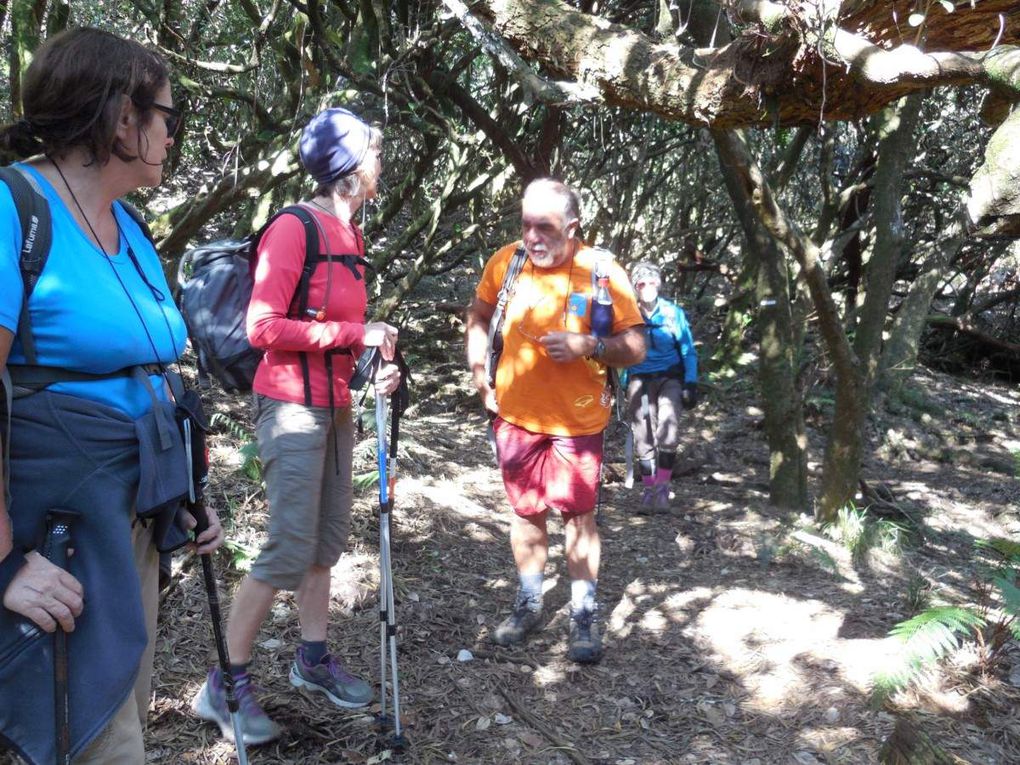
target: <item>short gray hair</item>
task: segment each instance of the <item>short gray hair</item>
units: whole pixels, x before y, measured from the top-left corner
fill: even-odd
[[[559,196],[563,202],[563,210],[567,219],[577,219],[580,223],[580,197],[575,190],[563,182],[553,178],[540,178],[529,183],[524,192],[523,197],[527,197],[531,193],[539,191],[545,191]]]

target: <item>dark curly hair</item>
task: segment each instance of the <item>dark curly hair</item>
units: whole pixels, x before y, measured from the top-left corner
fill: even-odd
[[[92,161],[105,164],[112,154],[127,162],[138,158],[115,136],[124,96],[131,99],[146,121],[158,92],[169,80],[169,73],[163,57],[138,43],[100,29],[84,27],[62,32],[46,40],[37,51],[24,77],[22,89],[23,118],[0,130],[0,148],[22,158],[41,153],[59,156],[74,148],[85,148]]]

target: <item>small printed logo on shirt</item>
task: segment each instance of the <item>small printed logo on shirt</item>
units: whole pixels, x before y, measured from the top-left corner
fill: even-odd
[[[607,409],[611,406],[612,402],[611,391],[608,385],[603,390],[600,399],[600,404],[603,409]]]
[[[594,402],[594,398],[591,394],[586,394],[575,399],[574,404],[575,408],[585,408],[591,406]]]
[[[582,317],[586,314],[588,301],[585,293],[570,293],[568,300],[568,314],[575,316]]]

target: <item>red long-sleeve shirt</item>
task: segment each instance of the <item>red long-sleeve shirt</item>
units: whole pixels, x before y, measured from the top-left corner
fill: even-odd
[[[347,383],[352,374],[354,362],[363,349],[365,315],[367,300],[363,266],[335,262],[318,264],[310,280],[308,306],[312,309],[325,308],[325,319],[321,322],[307,316],[295,318],[288,317],[305,260],[305,234],[302,222],[294,215],[283,215],[270,226],[260,241],[253,290],[247,314],[247,334],[252,345],[267,351],[252,382],[255,392],[280,400],[305,403],[305,389],[299,352],[307,353],[313,406],[330,406],[329,391],[324,353],[331,349],[350,349],[350,355],[333,355],[333,405],[349,406],[351,398]],[[355,224],[345,224],[334,216],[306,206],[321,224],[320,237],[320,254],[364,256],[363,239]],[[332,271],[332,279],[327,297],[327,274]]]

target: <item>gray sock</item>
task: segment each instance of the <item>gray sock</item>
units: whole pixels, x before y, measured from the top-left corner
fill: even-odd
[[[526,599],[533,610],[537,610],[541,608],[544,576],[542,572],[534,574],[519,574],[519,597]]]

